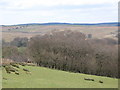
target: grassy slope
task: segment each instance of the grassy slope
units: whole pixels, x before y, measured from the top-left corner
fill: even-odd
[[[83,74],[73,73],[62,71],[54,70],[41,67],[34,67],[30,66],[26,66],[24,67],[28,69],[32,72],[31,76],[30,74],[27,74],[23,71],[22,70],[23,67],[19,67],[21,68],[20,71],[20,75],[17,75],[13,73],[11,74],[7,74],[4,69],[3,72],[3,77],[7,78],[7,80],[3,80],[3,84],[2,82],[4,88],[114,88],[118,87],[118,80],[116,79],[106,77],[102,77],[98,76],[90,75]],[[91,78],[95,79],[94,83],[93,81],[85,81],[84,78]],[[102,84],[97,81],[101,80],[105,83],[102,83]]]
[[[1,90],[2,86],[2,71],[0,66],[0,90]]]

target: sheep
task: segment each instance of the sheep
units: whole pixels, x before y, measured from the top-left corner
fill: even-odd
[[[18,63],[22,66],[25,66],[27,64],[23,63]]]
[[[6,67],[5,68],[7,73],[18,71],[18,70],[12,67],[8,66]]]
[[[31,72],[28,70],[23,68],[24,71]]]
[[[9,70],[12,72],[19,71],[16,69],[11,67]]]
[[[14,69],[10,69],[11,72],[15,72],[15,70]]]
[[[94,81],[94,79],[84,78],[84,80],[93,81]]]
[[[26,74],[30,74],[31,76],[31,72],[27,72],[26,70]]]
[[[15,72],[16,75],[19,75],[19,72]]]
[[[32,73],[28,70],[23,68],[24,71],[26,71],[26,74],[30,74]]]
[[[7,80],[7,78],[3,77],[4,80]]]
[[[100,80],[99,83],[103,83],[104,82]]]
[[[6,68],[5,67],[6,72],[10,74],[11,72]]]
[[[18,63],[10,63],[10,65],[12,65],[14,67],[18,68],[20,67],[16,64]]]
[[[6,70],[6,71],[9,75],[11,72],[7,69]]]
[[[15,64],[12,64],[13,67],[19,68],[19,66]]]
[[[9,69],[9,67],[5,67],[6,72],[10,74],[11,73]]]

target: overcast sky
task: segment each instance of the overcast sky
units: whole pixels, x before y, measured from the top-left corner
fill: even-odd
[[[92,23],[111,22],[117,22],[118,20],[118,1],[120,0],[0,0],[0,25],[11,25],[15,24],[32,23],[41,23],[54,22],[58,22],[75,23]]]

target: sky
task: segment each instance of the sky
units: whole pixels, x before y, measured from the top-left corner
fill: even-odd
[[[118,1],[120,0],[0,0],[0,25],[13,25],[17,24],[34,23],[44,23],[53,22],[72,23],[94,23],[113,22],[117,22],[118,20]]]

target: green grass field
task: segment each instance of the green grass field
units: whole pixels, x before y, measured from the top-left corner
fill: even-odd
[[[2,71],[0,67],[0,90],[1,90],[2,86]]]
[[[75,73],[68,72],[56,70],[54,70],[46,68],[33,66],[20,66],[20,67],[19,71],[20,75],[17,75],[13,73],[9,74],[6,73],[5,69],[3,69],[3,77],[7,79],[6,81],[4,78],[2,84],[3,88],[117,88],[118,86],[118,80],[114,78],[103,77],[99,76],[90,75]],[[25,68],[31,71],[31,74],[26,74],[26,72],[21,69],[24,68]],[[83,79],[86,78],[92,78],[96,81],[87,81]],[[102,80],[103,82],[104,83],[99,83],[99,80]]]

